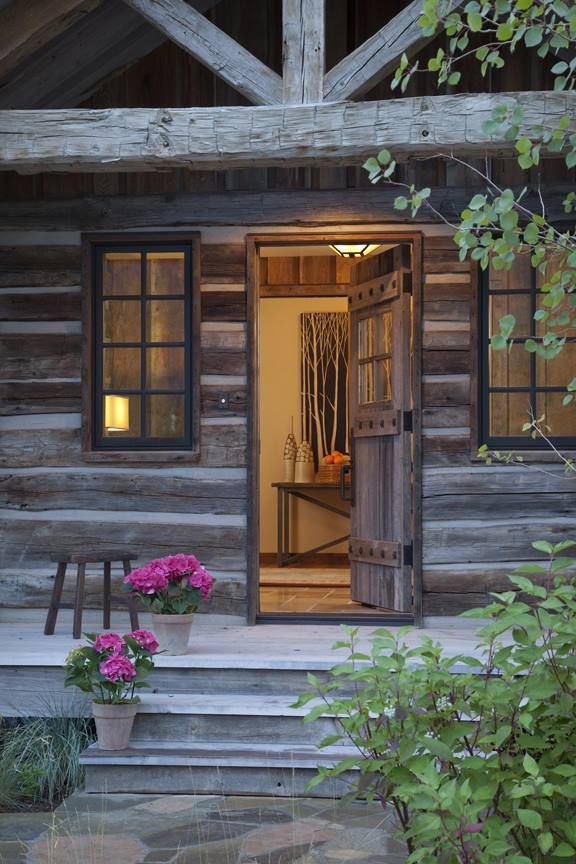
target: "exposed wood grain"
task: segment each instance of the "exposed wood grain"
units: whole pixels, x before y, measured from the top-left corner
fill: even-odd
[[[424,349],[458,350],[459,351],[469,348],[470,344],[470,330],[469,325],[458,327],[449,325],[459,324],[461,322],[445,321],[439,321],[435,320],[434,322],[425,322],[423,338],[423,345]]]
[[[222,292],[203,293],[201,301],[202,313],[202,322],[246,322],[246,296],[237,292]]]
[[[554,493],[561,495],[576,493],[576,479],[562,470],[560,466],[549,465],[544,471],[537,466],[526,467],[512,466],[481,466],[465,469],[438,469],[426,472],[424,477],[423,492],[424,497],[458,494],[464,496],[478,494],[521,493],[527,496]]]
[[[63,321],[80,320],[81,310],[81,296],[79,292],[69,293],[60,292],[56,294],[20,294],[0,293],[0,320],[15,321]]]
[[[175,549],[192,549],[208,568],[237,570],[245,567],[245,529],[206,526],[173,524],[169,528],[162,522],[156,524],[138,521],[120,523],[98,521],[96,514],[93,520],[68,522],[42,519],[26,520],[0,518],[0,567],[9,567],[17,565],[24,567],[45,563],[51,555],[83,552],[88,548],[95,552],[101,547],[127,547],[135,549],[141,558],[146,559],[173,553]]]
[[[532,548],[531,543],[537,540],[544,539],[554,542],[559,542],[575,531],[576,519],[536,520],[529,517],[525,520],[515,519],[485,523],[472,520],[465,520],[442,527],[424,522],[424,563],[444,563],[506,561],[521,561],[546,558],[545,553],[539,553]]]
[[[2,378],[6,380],[60,378],[79,378],[81,367],[81,337],[76,335],[51,335],[33,334],[25,337],[7,334],[0,341],[0,365]]]
[[[443,381],[443,376],[425,376],[423,384],[423,405],[427,407],[470,404],[470,379],[468,375],[448,376]]]
[[[225,416],[245,416],[247,413],[247,390],[246,386],[237,386],[224,385],[220,386],[203,386],[201,389],[201,409],[202,415],[206,417]],[[222,399],[226,399],[226,404],[223,408]]]
[[[300,104],[321,103],[323,99],[325,29],[324,25],[325,13],[325,0],[283,0],[282,11],[283,33],[283,101],[287,104]]]
[[[397,14],[372,36],[344,58],[326,74],[324,84],[324,98],[329,102],[353,99],[365,93],[395,70],[403,53],[411,57],[432,40],[435,34],[425,36],[418,22],[422,12],[422,0],[414,0],[408,6]],[[452,0],[452,8],[462,5],[462,0]]]
[[[0,474],[0,509],[8,509],[34,511],[55,510],[63,507],[97,511],[113,509],[117,511],[230,514],[240,514],[246,512],[246,484],[244,480],[218,479],[204,480],[166,476],[161,478],[141,472],[127,476],[123,474],[92,472],[88,469],[74,474],[49,472]]]
[[[522,108],[525,115],[518,134],[528,134],[536,124],[555,125],[565,116],[570,123],[576,121],[576,93],[537,91],[525,93],[448,95],[355,103],[349,102],[308,106],[279,106],[155,109],[138,108],[95,110],[86,109],[54,110],[47,115],[40,111],[0,112],[0,146],[1,168],[26,172],[57,171],[124,171],[166,168],[230,169],[247,167],[355,164],[384,145],[393,151],[398,159],[432,155],[446,148],[458,156],[502,156],[514,152],[514,142],[499,132],[489,136],[482,127],[496,105]]]
[[[102,0],[19,0],[0,12],[0,32],[2,36],[0,44],[0,78],[6,77],[16,66],[97,7]]]
[[[449,351],[435,350],[423,350],[422,370],[424,374],[454,374],[469,373],[471,368],[471,360],[469,351],[463,351],[453,350]]]
[[[259,105],[273,105],[282,102],[282,81],[278,75],[195,9],[182,0],[123,0],[133,9],[138,12],[175,43],[252,102]]]
[[[70,246],[34,246],[0,246],[0,287],[67,286],[76,286],[80,284],[80,247]]]
[[[438,300],[429,301],[425,300],[423,308],[424,320],[445,321],[451,321],[470,322],[470,300],[459,301],[453,300],[452,301]]]
[[[0,382],[0,415],[6,415],[73,412],[80,412],[80,381],[20,381],[16,383]]]
[[[458,406],[456,407],[435,407],[431,408],[425,407],[422,412],[422,423],[424,428],[434,428],[465,427],[469,426],[470,414],[469,406]]]
[[[349,224],[374,221],[411,222],[410,214],[394,209],[395,190],[384,186],[380,189],[338,190],[240,192],[180,194],[176,196],[160,195],[98,196],[73,200],[27,201],[0,201],[0,225],[3,230],[63,230],[136,229],[151,226],[164,227],[204,225]],[[449,218],[455,217],[471,198],[470,190],[463,187],[443,187],[432,188],[430,200],[438,211]],[[546,187],[547,210],[552,220],[565,216],[562,203],[572,187],[559,185]],[[470,295],[466,286],[448,285],[450,295],[443,296],[441,288],[426,286],[426,297],[442,299],[458,299]],[[527,208],[536,208],[538,203],[535,193],[529,189],[525,200]],[[433,222],[437,218],[426,209],[417,214],[419,222]]]
[[[244,244],[237,243],[233,244],[211,244],[203,243],[201,250],[201,281],[213,283],[232,281],[241,282],[246,278],[246,252]]]
[[[428,616],[456,616],[470,609],[483,607],[491,601],[489,595],[484,592],[471,592],[461,593],[457,592],[439,593],[424,592],[423,599],[423,606],[424,614]]]
[[[463,495],[459,494],[444,494],[425,498],[423,508],[424,518],[437,521],[459,519],[465,514],[467,518],[484,520],[488,528],[490,520],[506,518],[511,519],[518,516],[532,516],[536,521],[544,511],[550,517],[568,517],[576,513],[576,488],[571,492],[562,493],[558,492],[537,494],[528,494],[515,491],[512,484],[507,491],[490,494],[479,494],[481,488],[474,494]]]
[[[206,350],[202,352],[201,361],[202,374],[207,375],[245,375],[247,363],[245,352],[227,351]]]

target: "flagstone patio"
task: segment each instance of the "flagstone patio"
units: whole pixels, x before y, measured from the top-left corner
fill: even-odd
[[[0,814],[0,864],[339,864],[344,861],[365,864],[402,864],[406,858],[403,845],[393,837],[393,814],[375,805],[319,799],[287,799],[205,796],[115,795],[100,796],[77,793],[53,813]]]

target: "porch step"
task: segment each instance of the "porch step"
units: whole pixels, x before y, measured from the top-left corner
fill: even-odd
[[[303,719],[313,705],[297,709],[291,707],[295,700],[293,695],[282,696],[275,694],[251,695],[244,694],[212,695],[190,694],[145,694],[141,698],[133,729],[131,740],[135,742],[179,741],[189,745],[198,742],[215,742],[228,741],[233,743],[258,742],[263,745],[282,743],[316,745],[325,737],[338,731],[333,717],[321,717],[311,724],[305,724]]]
[[[133,742],[125,751],[102,751],[94,744],[84,752],[80,760],[86,768],[86,793],[119,793],[208,794],[271,795],[283,797],[307,796],[320,797],[339,797],[348,792],[354,775],[351,771],[337,778],[330,778],[308,791],[306,786],[317,774],[317,765],[331,766],[356,752],[352,747],[343,746],[326,748],[320,751],[313,745],[261,744],[234,744],[227,742],[200,743],[190,744],[173,742],[155,745]]]

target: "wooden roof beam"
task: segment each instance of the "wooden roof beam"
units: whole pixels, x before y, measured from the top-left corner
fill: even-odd
[[[7,75],[24,60],[98,6],[102,0],[15,0],[17,1],[0,12],[0,78]]]
[[[325,0],[283,0],[283,102],[289,104],[304,104],[319,103],[323,101],[323,89],[325,58]]]
[[[329,102],[335,102],[354,99],[364,94],[394,71],[404,52],[411,58],[435,37],[425,36],[418,22],[422,12],[422,0],[414,0],[405,9],[400,12],[372,36],[332,68],[324,77],[324,99]],[[451,8],[455,9],[463,4],[464,0],[451,0]]]
[[[280,76],[183,0],[123,0],[126,4],[139,13],[171,40],[252,102],[259,105],[273,105],[282,102],[282,81]]]
[[[444,152],[466,157],[510,156],[515,152],[513,140],[507,140],[503,134],[487,135],[482,126],[497,105],[520,106],[525,110],[520,135],[527,135],[536,125],[556,126],[564,115],[576,124],[576,92],[535,92],[450,95],[357,103],[353,102],[302,106],[193,108],[183,109],[90,109],[0,111],[0,168],[30,173],[45,171],[96,172],[158,170],[177,168],[224,170],[249,167],[355,164],[386,146],[398,160],[433,157]]]

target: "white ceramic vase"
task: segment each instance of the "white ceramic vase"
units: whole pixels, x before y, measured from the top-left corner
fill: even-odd
[[[159,643],[159,650],[169,655],[182,655],[187,653],[194,613],[184,614],[162,614],[152,613],[152,630]]]
[[[93,702],[93,714],[96,726],[98,746],[100,750],[123,750],[127,748],[138,707],[137,703],[105,704]]]

